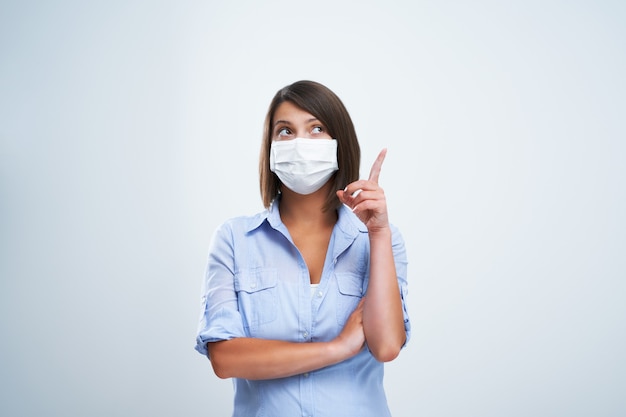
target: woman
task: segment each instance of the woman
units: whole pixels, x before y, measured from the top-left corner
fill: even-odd
[[[309,81],[300,81],[281,89],[271,102],[266,119],[260,161],[260,185],[265,211],[255,216],[235,218],[219,227],[212,240],[203,295],[203,306],[196,349],[209,357],[216,375],[221,378],[234,378],[235,395],[234,416],[374,416],[390,416],[383,388],[383,363],[394,359],[408,339],[410,327],[404,301],[406,290],[406,254],[401,235],[388,222],[386,200],[378,179],[386,151],[382,151],[374,163],[368,180],[359,180],[360,149],[350,116],[339,98],[323,85]]]

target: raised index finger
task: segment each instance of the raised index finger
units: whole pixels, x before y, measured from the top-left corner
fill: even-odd
[[[379,177],[383,161],[384,161],[387,151],[386,147],[382,149],[372,166],[369,177],[369,180],[378,184]]]

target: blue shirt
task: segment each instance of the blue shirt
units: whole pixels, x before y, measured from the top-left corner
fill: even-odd
[[[231,219],[217,228],[211,243],[202,301],[202,311],[197,338],[196,350],[207,355],[206,343],[241,337],[251,337],[303,343],[332,340],[340,333],[347,319],[365,293],[369,279],[369,240],[366,226],[345,206],[338,208],[338,220],[333,229],[319,286],[312,293],[307,266],[280,218],[277,200],[267,210],[255,216]],[[299,416],[334,417],[390,417],[383,385],[383,365],[365,348],[357,355],[343,362],[314,371],[285,378],[262,380],[233,379],[235,392],[233,417],[246,416],[290,417]],[[396,228],[392,226],[392,243],[398,282],[403,304],[405,329],[408,341],[411,329],[405,303],[407,289],[407,259],[403,240]]]

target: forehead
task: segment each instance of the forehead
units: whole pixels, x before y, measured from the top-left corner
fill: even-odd
[[[278,106],[275,111],[273,119],[274,123],[282,121],[283,122],[297,123],[300,122],[308,122],[312,120],[317,120],[317,118],[305,110],[297,106],[293,102],[285,101]]]

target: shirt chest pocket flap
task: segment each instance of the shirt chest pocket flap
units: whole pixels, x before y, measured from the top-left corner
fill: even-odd
[[[337,314],[337,320],[339,325],[343,326],[349,316],[355,309],[363,294],[363,290],[364,280],[362,275],[354,273],[336,273],[338,291]]]
[[[234,279],[235,289],[237,293],[239,309],[244,321],[244,326],[252,330],[256,329],[260,325],[271,322],[277,318],[277,299],[276,288],[278,280],[278,274],[276,269],[268,268],[252,268],[241,270],[236,273]]]

